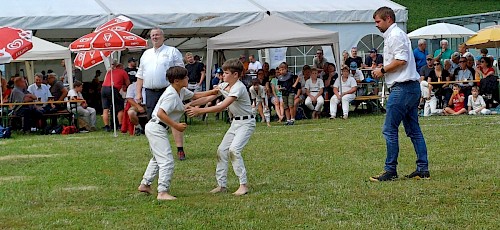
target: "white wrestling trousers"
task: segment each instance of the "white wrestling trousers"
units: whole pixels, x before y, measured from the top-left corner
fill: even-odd
[[[174,157],[173,159],[170,143],[168,139],[168,130],[162,126],[156,123],[148,122],[145,127],[145,134],[149,142],[151,152],[153,156],[150,161],[144,174],[141,184],[150,185],[154,179],[158,172],[158,192],[168,192],[174,168]]]
[[[443,113],[443,110],[441,109],[437,109],[437,105],[438,101],[436,97],[434,96],[432,96],[430,100],[426,100],[425,102],[424,109],[424,116],[429,116]]]
[[[312,100],[308,95],[304,102],[307,107],[311,110],[317,111],[317,112],[321,111],[322,106],[324,105],[324,100],[323,96],[320,96],[318,97],[316,102],[317,102],[315,106],[313,105]],[[310,93],[315,96],[319,93]]]
[[[350,102],[354,100],[356,96],[355,94],[346,94],[341,98],[342,104],[343,115],[348,115]],[[336,116],[337,112],[337,106],[340,102],[340,101],[335,94],[330,100],[330,115],[334,117]]]
[[[239,184],[247,184],[247,180],[246,169],[241,154],[242,150],[249,140],[255,129],[256,123],[255,119],[248,119],[246,120],[233,120],[229,129],[224,136],[222,141],[218,148],[218,155],[216,171],[216,178],[217,182],[220,187],[227,187],[227,183],[228,161],[231,160],[234,172],[239,179]]]

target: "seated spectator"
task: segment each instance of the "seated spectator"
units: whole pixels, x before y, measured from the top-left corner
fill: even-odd
[[[466,47],[465,43],[461,43],[458,47],[458,52],[460,53],[460,57],[466,57],[470,55],[471,56],[473,55],[469,52],[468,51],[467,47]]]
[[[317,70],[320,72],[322,72],[324,67],[327,62],[327,60],[324,56],[324,53],[322,49],[320,48],[319,48],[316,53],[316,55],[313,60],[313,68],[319,69]]]
[[[312,118],[315,119],[319,119],[321,111],[322,106],[323,107],[324,103],[324,99],[322,96],[323,92],[324,84],[323,80],[318,78],[318,71],[316,68],[312,68],[311,71],[311,78],[306,81],[305,86],[307,97],[305,101],[305,105],[312,111]]]
[[[452,61],[450,59],[446,59],[445,61],[444,59],[444,64],[443,69],[451,73],[453,73],[452,68]]]
[[[257,60],[256,60],[254,55],[249,55],[249,61],[247,73],[257,73],[257,71],[262,69],[263,67],[261,63]]]
[[[486,104],[482,96],[480,95],[479,94],[479,90],[477,86],[473,86],[475,87],[472,87],[471,94],[468,99],[468,105],[469,115],[481,115],[479,114],[486,115],[491,114],[491,111],[488,109],[486,109]]]
[[[430,72],[433,71],[434,67],[434,60],[435,60],[431,54],[428,54],[426,58],[426,65],[421,67],[419,72],[420,76],[424,78],[424,79],[428,79]]]
[[[450,59],[453,52],[451,49],[448,49],[448,41],[444,39],[440,41],[440,44],[441,48],[436,50],[434,53],[434,59],[440,61],[444,66],[444,60],[449,59]]]
[[[363,74],[361,70],[358,69],[358,66],[356,62],[351,62],[349,66],[350,68],[350,77],[353,77],[356,81],[358,83],[362,82],[365,79]]]
[[[449,61],[445,61],[445,69],[452,74],[454,73],[455,69],[459,68],[459,63],[461,56],[459,52],[455,52],[454,54],[453,52],[451,59],[446,59]],[[447,63],[451,64],[450,65],[447,69],[446,66],[447,68]]]
[[[434,68],[429,74],[427,78],[427,82],[439,82],[450,81],[451,79],[450,73],[445,69],[444,69],[439,61],[435,61],[434,64]],[[430,89],[432,90],[431,95],[436,95],[434,96],[438,99],[439,103],[442,103],[442,97],[445,96],[445,90],[448,86],[448,84],[429,84]],[[441,108],[442,104],[439,104],[440,108]],[[435,109],[437,108],[432,108]]]
[[[448,108],[447,106],[444,110],[444,114],[447,115],[458,115],[463,114],[467,112],[466,108],[464,106],[464,99],[465,101],[464,95],[461,91],[461,89],[459,85],[454,83],[453,88],[453,93],[448,103]]]
[[[0,71],[1,87],[2,91],[2,95],[0,95],[2,97],[3,101],[8,101],[8,99],[11,93],[12,89],[9,87],[8,82],[7,80],[2,78],[2,71]]]
[[[68,89],[64,86],[62,81],[57,80],[57,75],[54,73],[50,73],[49,75],[48,73],[47,81],[50,86],[50,92],[53,97],[54,97],[54,101],[65,101],[66,98],[68,93]],[[56,109],[59,110],[66,110],[66,106],[62,103],[57,103],[59,104],[55,104]]]
[[[300,105],[304,103],[305,99],[304,94],[302,90],[303,87],[298,76],[296,75],[294,75],[294,83],[292,87],[295,95],[294,100],[294,107],[298,110]]]
[[[121,129],[122,120],[123,116],[124,104],[124,100],[120,93],[120,89],[125,91],[130,83],[127,72],[125,72],[121,63],[114,63],[111,70],[108,71],[105,77],[101,90],[101,96],[103,111],[103,118],[104,128],[106,131],[110,131],[114,130],[110,126],[109,114],[111,108],[114,108],[116,114],[111,114],[117,116],[118,120],[118,124],[117,125],[118,129]],[[111,86],[111,76],[113,76],[113,80],[114,86]],[[114,94],[114,105],[112,102],[112,94]]]
[[[475,77],[475,61],[473,56],[471,55],[467,56],[466,57],[467,61],[466,65],[469,70],[471,71],[473,77],[474,75]]]
[[[420,69],[427,64],[426,61],[426,60],[428,53],[426,49],[427,45],[427,44],[425,39],[419,39],[418,42],[418,47],[413,50],[413,52],[416,64],[417,71],[420,72]]]
[[[76,111],[72,111],[77,113],[88,125],[89,130],[86,131],[96,131],[96,110],[93,108],[88,106],[86,102],[82,102],[77,104],[77,106]],[[84,100],[83,96],[82,95],[83,87],[83,83],[79,81],[75,81],[73,85],[74,88],[69,91],[68,94],[69,99],[74,100]],[[68,109],[70,109],[70,105],[68,102]]]
[[[259,80],[257,79],[253,79],[252,81],[252,85],[249,89],[252,103],[252,109],[255,115],[255,110],[257,110],[262,120],[262,122],[266,122],[268,127],[270,127],[270,115],[267,96],[265,89],[265,87],[261,85]]]
[[[342,55],[342,63],[347,63],[348,57],[349,59],[349,54],[347,50],[343,50]]]
[[[351,57],[347,58],[346,62],[343,64],[348,65],[349,65],[353,62],[355,62],[357,65],[357,67],[361,67],[363,63],[363,61],[361,57],[359,56],[357,56],[357,49],[356,47],[352,47],[351,50]]]
[[[364,67],[375,68],[379,68],[383,66],[383,56],[377,53],[377,49],[373,48],[372,48],[369,53],[369,54],[365,59],[365,63],[361,66]]]
[[[421,85],[421,96],[424,102],[424,109],[423,116],[429,116],[433,115],[442,114],[443,110],[441,109],[437,109],[438,100],[435,95],[435,91],[433,91],[433,85],[429,84],[425,79],[421,78],[420,87]]]
[[[13,108],[14,113],[16,116],[23,117],[24,120],[23,125],[23,132],[37,131],[37,125],[42,118],[42,112],[32,105],[24,105],[22,106],[17,106]],[[16,77],[14,80],[14,88],[11,93],[9,103],[15,103],[32,102],[38,99],[35,95],[29,93],[26,88],[26,84],[25,80],[21,77]]]
[[[211,82],[213,87],[214,87],[223,82],[223,72],[221,68],[220,67],[215,70],[215,75]]]
[[[336,71],[336,67],[335,64],[331,63],[327,63],[328,68],[327,69],[326,75],[323,78],[323,79],[325,86],[324,90],[325,98],[330,98],[330,95],[333,95],[333,85],[335,81],[338,77],[338,75]]]
[[[271,94],[271,100],[274,105],[278,118],[278,122],[281,122],[284,118],[284,111],[282,94],[278,86],[278,79],[275,75],[271,75],[270,78],[271,78],[270,82]]]
[[[490,58],[488,57],[481,57],[479,61],[479,65],[477,66],[475,75],[475,79],[478,80],[485,78],[487,76],[496,74],[495,73],[495,71],[492,66],[492,62]]]
[[[334,87],[333,89],[334,93],[330,100],[330,119],[335,119],[337,112],[337,107],[339,103],[342,103],[343,116],[344,120],[348,118],[348,115],[350,102],[354,100],[356,96],[355,94],[357,90],[357,83],[355,79],[350,75],[349,71],[349,67],[343,64],[341,71],[342,77],[335,80]]]
[[[481,58],[484,57],[488,57],[488,49],[484,48],[483,48],[481,49],[480,50],[480,55],[476,57],[476,66],[480,65]]]
[[[40,73],[36,73],[34,78],[35,82],[28,87],[28,92],[36,96],[38,101],[42,102],[47,103],[49,99],[49,98],[53,97],[48,86],[42,83],[43,81],[43,75]],[[52,112],[56,105],[52,104],[44,104],[36,107],[44,113],[48,113]]]
[[[143,130],[140,124],[138,115],[146,115],[146,110],[145,105],[146,97],[145,88],[142,89],[142,102],[138,104],[135,100],[136,88],[136,81],[128,86],[126,96],[126,103],[125,108],[126,114],[124,114],[124,121],[123,124],[126,124],[127,122],[125,119],[127,116],[131,126],[126,125],[122,125],[121,131],[124,132],[130,131],[130,135],[135,135],[137,136],[143,133]]]

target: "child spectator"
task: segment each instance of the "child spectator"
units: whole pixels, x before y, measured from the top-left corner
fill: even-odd
[[[444,114],[447,115],[458,115],[466,113],[467,111],[464,107],[464,102],[465,98],[463,93],[460,91],[461,89],[459,85],[454,83],[453,88],[453,93],[448,103],[449,106],[444,109]]]
[[[337,112],[337,105],[342,101],[343,118],[346,119],[348,118],[349,106],[350,102],[354,100],[356,96],[355,94],[357,89],[357,83],[355,79],[351,76],[349,72],[349,68],[347,65],[343,65],[341,69],[342,77],[335,80],[334,87],[333,89],[334,93],[330,101],[330,119],[335,119]]]
[[[311,110],[312,110],[312,118],[315,119],[319,119],[321,111],[322,106],[323,107],[324,103],[324,99],[322,95],[323,93],[324,84],[323,80],[318,78],[318,71],[316,68],[312,68],[311,71],[311,78],[306,81],[305,85],[306,93],[307,97],[305,101],[305,105]]]
[[[491,114],[491,110],[486,109],[486,104],[482,96],[480,94],[479,96],[479,91],[477,86],[473,86],[471,91],[472,95],[469,95],[468,100],[468,105],[469,115],[481,115],[479,114],[486,115]]]
[[[249,89],[251,97],[252,103],[252,109],[255,115],[255,109],[257,109],[262,120],[262,122],[266,122],[268,127],[270,127],[270,118],[267,96],[265,89],[265,87],[261,85],[259,79],[256,78],[252,80],[252,85]]]
[[[278,83],[278,79],[275,75],[271,75],[270,78],[271,78],[270,83],[271,93],[271,100],[274,105],[276,113],[278,117],[278,123],[282,121],[284,117],[284,113],[283,102],[282,93],[279,89]]]
[[[283,106],[285,114],[287,121],[286,125],[293,125],[295,121],[295,115],[296,111],[294,105],[294,101],[295,95],[292,87],[294,83],[292,74],[288,72],[288,66],[286,62],[282,62],[279,66],[280,75],[278,78],[278,88],[281,92],[283,100]]]

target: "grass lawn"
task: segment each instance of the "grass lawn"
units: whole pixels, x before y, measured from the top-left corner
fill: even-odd
[[[472,14],[485,13],[495,11],[500,11],[500,0],[449,0],[441,1],[419,0],[391,0],[408,8],[409,16],[408,24],[407,28],[409,33],[414,30],[427,25],[427,19],[439,18]]]
[[[185,133],[187,161],[177,162],[170,192],[179,200],[168,202],[156,202],[156,197],[139,194],[136,190],[151,155],[145,136],[135,137],[124,135],[113,138],[111,133],[100,132],[62,136],[15,135],[12,139],[0,140],[0,229],[249,229],[500,229],[500,185],[500,116],[470,116],[421,118],[421,124],[428,146],[432,180],[427,181],[403,180],[381,183],[368,182],[368,178],[382,171],[385,158],[385,143],[381,133],[383,115],[352,116],[349,120],[298,121],[296,126],[288,127],[275,124],[271,129],[260,123],[243,153],[248,172],[250,193],[242,198],[230,194],[212,195],[207,192],[216,186],[214,177],[217,146],[229,125],[211,118],[208,126],[196,120]],[[401,128],[400,177],[415,169],[415,156],[410,140],[405,137]],[[237,189],[237,180],[230,168],[228,187],[231,192]]]

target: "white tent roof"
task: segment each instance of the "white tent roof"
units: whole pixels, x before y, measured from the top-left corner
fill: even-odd
[[[71,54],[69,48],[65,47],[59,45],[39,38],[32,35],[33,48],[29,51],[17,59],[16,61],[39,60],[49,60],[64,59],[71,58]]]
[[[288,20],[276,15],[272,15],[257,22],[239,27],[209,39],[207,42],[207,49],[219,50],[230,49],[258,49],[265,48],[284,47],[306,45],[327,45],[339,43],[338,32],[329,31],[312,28],[306,25]]]

